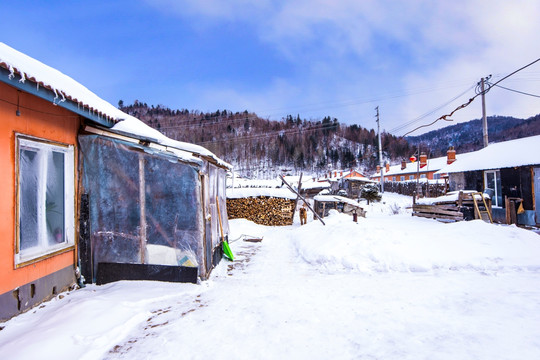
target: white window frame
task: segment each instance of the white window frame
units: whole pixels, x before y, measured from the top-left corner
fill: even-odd
[[[488,188],[487,185],[487,180],[488,174],[493,174],[495,184],[494,195],[491,200],[492,204],[492,207],[502,208],[502,200],[500,205],[498,202],[498,196],[502,194],[498,194],[498,188],[501,187],[501,184],[497,183],[501,181],[500,176],[500,170],[487,170],[485,171],[484,172],[484,189]]]
[[[425,174],[421,174],[420,177],[420,179],[426,179],[427,177],[427,175]]]
[[[405,181],[405,176],[403,175],[401,176],[400,177],[400,181]]]
[[[75,239],[75,178],[74,145],[58,143],[42,139],[16,134],[16,185],[17,189],[16,206],[16,229],[15,264],[17,267],[27,265],[43,259],[69,250],[74,247]],[[43,194],[38,192],[38,200],[37,209],[38,217],[37,236],[38,238],[36,246],[24,249],[21,249],[21,232],[20,228],[21,224],[21,192],[20,165],[21,151],[24,147],[40,152],[59,152],[64,154],[64,230],[63,228],[64,240],[62,243],[49,245],[45,228],[46,205],[45,207],[46,198]],[[45,181],[42,176],[38,176],[38,188],[45,188]],[[46,170],[47,160],[42,160],[41,164]]]
[[[414,180],[415,178],[415,176],[413,175],[409,175],[409,180]]]

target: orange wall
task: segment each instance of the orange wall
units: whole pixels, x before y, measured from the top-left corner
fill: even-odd
[[[15,133],[25,134],[62,143],[76,145],[76,139],[80,123],[79,116],[51,103],[24,92],[19,92],[20,116],[16,116],[18,90],[0,81],[0,168],[2,172],[0,179],[0,227],[1,231],[0,244],[0,295],[15,288],[74,264],[75,255],[74,250],[69,251],[23,267],[16,269],[14,260],[15,230],[15,190]],[[77,148],[75,148],[75,162],[77,162]],[[78,228],[76,220],[74,228]]]

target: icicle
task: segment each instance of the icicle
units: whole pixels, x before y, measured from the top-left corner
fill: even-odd
[[[57,106],[56,99],[59,97],[57,92],[56,89],[53,88],[52,91],[54,92],[55,96],[53,99],[53,105]]]
[[[24,72],[20,71],[21,80],[20,78],[19,82],[21,83],[24,83],[26,79],[26,74]]]
[[[14,75],[15,75],[14,72],[14,68],[10,65],[8,64],[9,69],[8,70],[10,71],[10,75],[9,73],[8,77],[10,80],[13,79]]]

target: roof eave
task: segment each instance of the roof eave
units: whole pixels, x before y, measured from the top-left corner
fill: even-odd
[[[68,98],[63,98],[59,99],[59,95],[53,91],[29,79],[22,81],[22,77],[17,73],[13,74],[2,66],[0,66],[0,81],[17,89],[25,92],[52,103],[68,110],[85,118],[94,123],[105,127],[110,128],[116,123],[116,120],[97,112],[92,111],[89,107],[74,101]]]

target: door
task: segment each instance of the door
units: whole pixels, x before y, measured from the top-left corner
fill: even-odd
[[[536,167],[535,169],[534,167],[534,177],[533,181],[534,185],[535,203],[535,220],[536,224],[540,224],[540,167]]]

